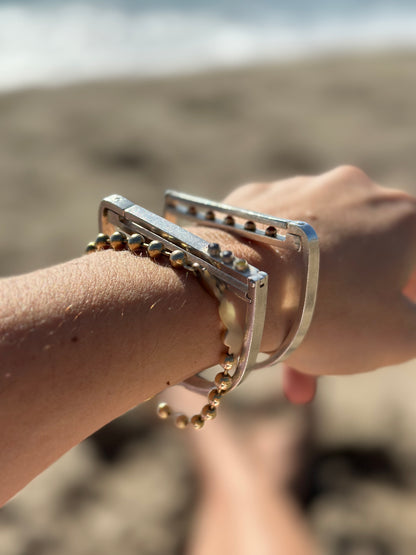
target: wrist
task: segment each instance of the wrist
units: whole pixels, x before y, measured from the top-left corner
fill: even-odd
[[[210,242],[216,242],[220,245],[222,250],[230,250],[236,256],[247,260],[251,264],[269,275],[268,288],[268,295],[265,325],[261,346],[261,352],[270,352],[274,350],[282,343],[288,332],[292,321],[297,309],[299,292],[299,284],[297,266],[298,262],[296,257],[283,250],[277,250],[267,245],[244,239],[226,231],[210,227],[198,226],[189,227],[191,232]]]

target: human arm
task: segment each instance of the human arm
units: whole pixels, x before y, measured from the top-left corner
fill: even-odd
[[[65,452],[101,426],[152,395],[218,361],[222,348],[216,303],[190,275],[130,254],[105,251],[28,275],[0,280],[0,425],[1,433],[0,468],[0,501],[4,502],[30,480]],[[411,276],[415,262],[416,222],[415,200],[406,194],[377,187],[360,171],[343,168],[315,178],[301,178],[273,184],[254,184],[238,189],[227,198],[226,202],[281,216],[307,220],[317,229],[321,247],[321,273],[316,311],[310,331],[301,346],[288,360],[289,364],[312,377],[324,373],[352,373],[415,357],[416,319],[414,305],[400,293]],[[270,289],[263,350],[271,350],[279,344],[290,324],[281,310],[281,282],[288,275],[296,276],[296,262],[287,254],[236,239],[231,234],[199,228],[197,232],[208,239],[214,239],[270,274]]]
[[[356,167],[343,166],[319,176],[299,177],[268,184],[254,183],[234,191],[227,197],[226,202],[242,206],[249,204],[251,209],[309,222],[316,229],[319,238],[321,255],[318,294],[314,317],[309,331],[302,344],[287,360],[284,385],[289,398],[294,401],[304,402],[312,399],[315,388],[315,376],[326,374],[348,374],[367,371],[408,360],[416,356],[416,274],[416,198],[399,190],[382,188]]]
[[[0,502],[4,502],[66,451],[105,424],[151,396],[205,368],[217,363],[223,350],[217,302],[201,286],[193,276],[182,269],[175,270],[162,262],[124,252],[108,250],[88,255],[60,265],[17,277],[0,280],[0,456]],[[198,229],[200,234],[232,247],[237,254],[263,266],[261,258],[254,249],[235,240],[225,233]],[[272,252],[268,257],[274,261],[275,257]]]

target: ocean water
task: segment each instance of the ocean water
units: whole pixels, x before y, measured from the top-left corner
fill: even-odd
[[[0,90],[54,84],[105,77],[150,75],[199,70],[212,67],[233,66],[264,60],[278,60],[357,50],[416,47],[416,0],[410,0],[214,0],[208,1],[196,0],[0,0]]]

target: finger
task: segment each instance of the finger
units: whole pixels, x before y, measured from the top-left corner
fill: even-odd
[[[285,395],[289,401],[295,404],[303,404],[311,402],[314,398],[317,387],[317,379],[316,377],[304,374],[285,364],[283,366],[283,390]]]
[[[406,290],[407,296],[402,295],[401,300],[397,314],[396,319],[393,323],[394,327],[391,336],[391,350],[397,354],[397,362],[403,362],[416,357],[416,304],[411,296],[414,294],[414,279]]]
[[[406,285],[403,290],[403,294],[409,299],[414,302],[416,301],[416,270],[414,270],[414,271],[411,275]]]

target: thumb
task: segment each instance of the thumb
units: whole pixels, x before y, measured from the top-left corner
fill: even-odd
[[[392,330],[386,343],[389,347],[389,351],[392,359],[386,362],[389,364],[397,364],[412,359],[416,357],[416,304],[414,295],[409,294],[414,292],[407,288],[397,304],[397,310],[392,312]]]
[[[409,299],[414,302],[416,301],[416,270],[414,270],[411,275],[408,281],[403,290],[404,295]]]
[[[316,377],[304,374],[285,364],[283,364],[283,377],[282,382],[284,394],[289,401],[295,404],[304,404],[312,401],[315,395],[317,387],[317,379]]]

